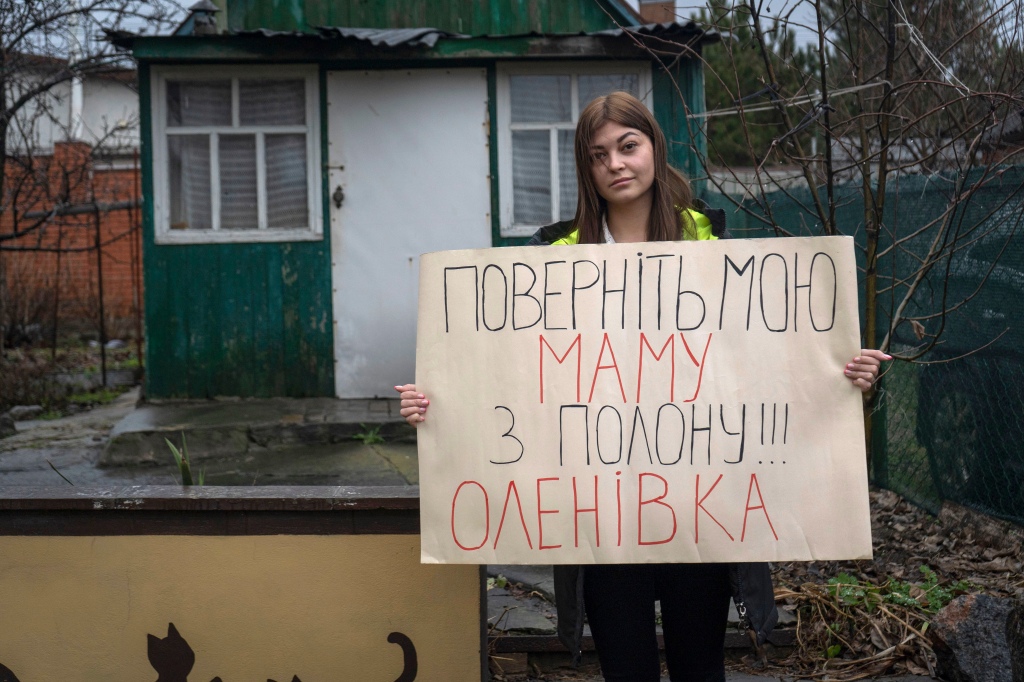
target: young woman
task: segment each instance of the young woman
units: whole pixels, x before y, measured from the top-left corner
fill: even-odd
[[[713,564],[599,564],[582,567],[556,567],[556,595],[559,617],[559,634],[575,657],[579,655],[584,607],[605,679],[611,682],[658,682],[660,675],[659,653],[655,630],[655,601],[660,599],[666,658],[671,681],[721,682],[724,678],[724,646],[729,600],[736,590],[735,565]],[[593,100],[580,115],[575,134],[575,154],[579,203],[574,219],[541,228],[529,243],[558,245],[680,240],[708,240],[727,237],[723,211],[710,210],[694,201],[687,179],[667,164],[667,141],[652,115],[640,101],[626,93],[618,92]],[[881,361],[892,359],[880,351],[865,349],[843,369],[854,386],[865,392],[875,382]],[[425,421],[430,400],[411,384],[394,387],[401,395],[401,414],[413,427]],[[773,608],[770,580],[760,580],[761,603]],[[753,624],[755,632],[774,626],[774,612]]]

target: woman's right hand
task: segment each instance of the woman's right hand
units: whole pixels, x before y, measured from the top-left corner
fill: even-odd
[[[395,386],[395,390],[400,393],[401,403],[400,415],[412,426],[415,427],[420,423],[425,421],[426,412],[429,405],[429,401],[423,394],[418,392],[414,384],[405,384],[407,385]]]

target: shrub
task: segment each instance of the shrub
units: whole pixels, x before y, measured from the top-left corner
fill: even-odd
[[[51,368],[48,362],[28,355],[12,354],[12,357],[0,358],[0,414],[17,405],[40,405],[48,411],[61,410],[66,406],[67,400],[66,389],[50,375]]]

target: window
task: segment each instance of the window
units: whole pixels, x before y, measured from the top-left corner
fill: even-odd
[[[650,68],[648,64],[599,63],[595,64],[523,65],[500,65],[498,72],[497,113],[498,118],[501,236],[506,237],[530,236],[538,227],[555,221],[571,219],[575,215],[577,196],[573,143],[575,127],[580,111],[596,97],[618,90],[630,92],[650,106]]]
[[[320,199],[318,96],[315,67],[261,67],[257,78],[246,68],[181,67],[154,70],[152,105],[153,118],[156,237],[158,243],[188,243],[310,240],[322,238]]]

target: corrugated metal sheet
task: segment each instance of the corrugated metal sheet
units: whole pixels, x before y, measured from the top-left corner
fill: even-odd
[[[603,30],[636,23],[637,19],[620,0],[432,0],[428,3],[421,0],[293,0],[289,2],[270,0],[217,0],[225,9],[226,26],[232,30],[266,29],[311,31],[318,26],[342,26],[385,29],[410,28],[429,26],[453,33],[473,35],[521,35],[534,31],[547,34]]]
[[[418,46],[433,47],[441,38],[468,38],[469,36],[447,32],[432,28],[379,29],[372,28],[317,27],[314,34],[326,39],[349,39],[367,42],[376,47]],[[295,31],[278,31],[267,29],[233,31],[231,35],[257,35],[270,38],[279,37],[308,37],[310,33]]]
[[[375,47],[420,46],[431,48],[441,39],[489,39],[544,36],[551,38],[582,36],[597,36],[622,37],[628,35],[653,37],[672,42],[683,40],[690,42],[696,39],[701,43],[716,42],[719,38],[719,34],[705,31],[693,21],[683,24],[674,22],[650,24],[592,31],[580,31],[564,33],[542,33],[534,31],[516,35],[493,35],[473,36],[445,31],[428,27],[392,29],[341,27],[314,27],[313,33],[297,31],[282,31],[263,29],[231,31],[229,35],[248,36],[260,36],[269,38],[286,37],[307,37],[315,35],[325,39],[338,39],[364,41]]]
[[[670,40],[684,37],[689,38],[699,35],[706,39],[701,42],[718,42],[719,34],[706,31],[692,20],[684,24],[676,22],[664,23],[657,23],[611,29],[591,32],[585,35],[598,36],[604,35],[613,36],[620,36],[629,34],[655,37]]]

